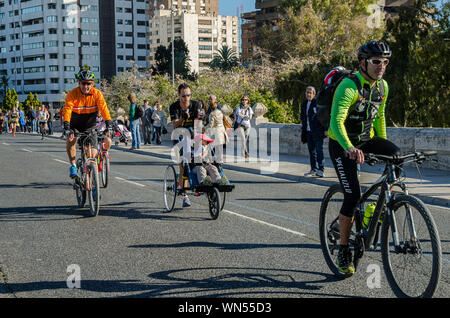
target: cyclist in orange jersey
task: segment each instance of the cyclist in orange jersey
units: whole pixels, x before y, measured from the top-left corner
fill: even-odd
[[[94,87],[95,81],[95,75],[88,69],[83,69],[74,76],[78,81],[78,87],[74,88],[67,94],[64,107],[62,112],[64,121],[63,123],[64,133],[67,137],[66,144],[66,148],[70,164],[70,177],[74,178],[78,177],[75,161],[76,155],[76,144],[78,137],[73,134],[74,129],[80,132],[84,132],[95,129],[97,115],[99,111],[105,121],[107,129],[114,127],[104,98],[102,92]],[[97,138],[91,139],[92,151],[89,156],[95,158],[97,154]],[[110,129],[106,134],[109,139],[111,134]]]

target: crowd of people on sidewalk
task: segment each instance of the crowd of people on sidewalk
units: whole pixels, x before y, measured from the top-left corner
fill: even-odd
[[[30,107],[25,111],[15,104],[11,110],[4,110],[0,109],[0,134],[4,133],[13,135],[14,137],[16,133],[22,133],[41,134],[42,138],[46,135],[53,135],[54,131],[53,127],[53,123],[55,119],[59,118],[59,113],[49,108],[42,104],[37,111],[32,107]]]
[[[250,106],[250,100],[248,96],[243,96],[241,102],[230,116],[226,116],[222,113],[221,106],[217,102],[216,95],[210,95],[207,103],[202,100],[198,101],[199,108],[201,114],[197,119],[202,121],[203,133],[207,130],[214,131],[215,144],[226,145],[233,129],[241,144],[241,156],[248,159],[248,150],[249,136],[253,114],[253,110]],[[139,105],[135,93],[128,94],[128,101],[130,102],[128,115],[122,116],[118,116],[116,121],[124,131],[129,133],[131,144],[130,150],[136,150],[140,149],[142,145],[149,145],[153,144],[162,145],[162,135],[167,134],[167,125],[168,121],[162,105],[158,100],[150,107],[148,100],[143,100],[143,105]]]

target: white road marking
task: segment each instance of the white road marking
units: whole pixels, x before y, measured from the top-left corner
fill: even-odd
[[[250,217],[234,212],[225,209],[221,211],[249,220],[250,220],[257,223],[272,227],[277,229],[282,230],[289,233],[301,236],[306,236],[306,234],[292,230],[270,223],[257,219]]]
[[[22,148],[22,150],[28,152],[33,152],[31,150],[24,148]]]
[[[9,146],[10,144],[3,142],[3,144]]]
[[[136,185],[141,187],[145,187],[145,185],[131,181],[123,178],[118,177],[114,177],[117,179],[121,181]]]
[[[69,162],[57,159],[54,158],[53,160],[58,162],[66,164],[71,164]]]

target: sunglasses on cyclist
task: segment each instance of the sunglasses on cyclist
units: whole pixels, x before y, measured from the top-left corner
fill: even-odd
[[[389,64],[389,60],[387,59],[382,60],[380,59],[368,59],[367,61],[372,64],[374,65],[378,65],[382,64],[386,66]]]
[[[181,95],[181,97],[186,98],[186,97],[190,97],[192,95],[190,94],[184,94],[186,95]]]
[[[82,81],[80,82],[82,86],[91,86],[95,84],[92,82],[86,82]]]

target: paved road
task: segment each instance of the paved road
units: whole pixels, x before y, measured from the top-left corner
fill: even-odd
[[[0,135],[0,297],[253,297],[262,298],[339,297],[388,297],[393,296],[382,271],[381,288],[370,289],[367,284],[370,273],[365,270],[371,263],[381,266],[380,252],[370,252],[362,262],[359,272],[351,279],[337,280],[331,273],[324,262],[318,239],[318,207],[326,187],[237,171],[227,171],[227,175],[237,187],[227,199],[225,209],[216,221],[210,220],[206,197],[191,198],[192,208],[181,209],[181,199],[176,202],[177,210],[165,214],[162,199],[162,181],[164,169],[169,162],[165,159],[111,149],[112,174],[110,186],[102,192],[100,216],[93,218],[85,217],[86,209],[75,209],[76,201],[68,175],[68,166],[62,140],[51,138],[41,141],[39,137],[17,134],[15,138]],[[449,208],[429,206],[438,225],[442,243],[444,261],[442,282],[436,296],[447,298],[450,294],[449,262],[450,257]],[[77,273],[81,274],[80,288],[68,288],[67,283]]]

